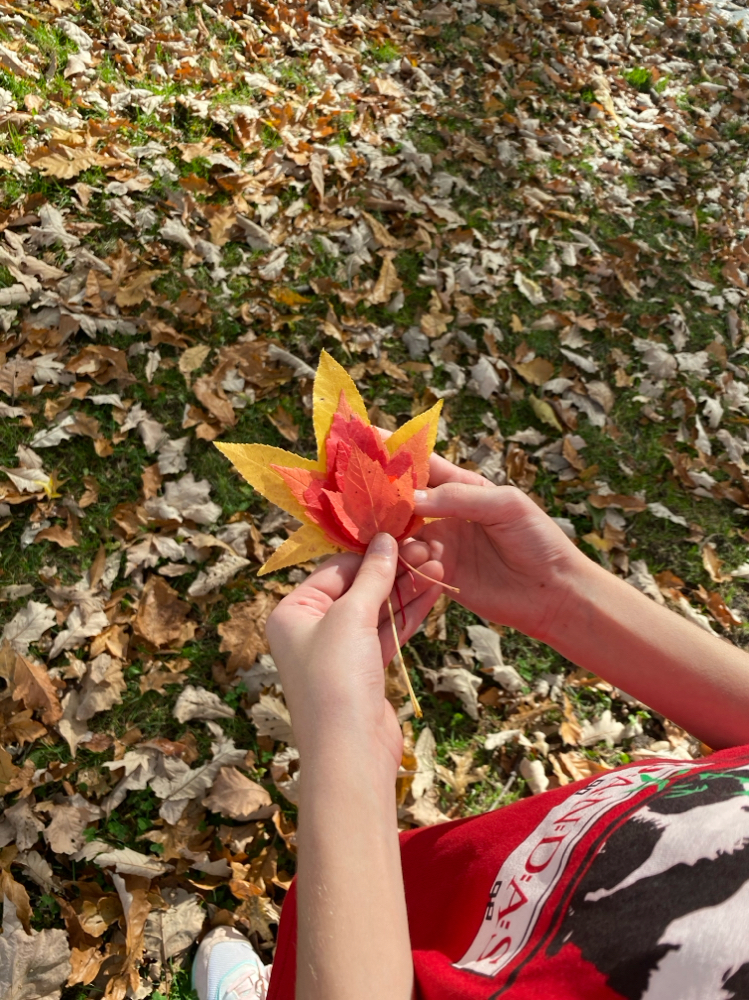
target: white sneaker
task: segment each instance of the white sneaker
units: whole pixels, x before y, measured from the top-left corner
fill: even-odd
[[[220,926],[210,931],[200,943],[194,960],[192,974],[193,987],[196,991],[200,1000],[266,1000],[271,968],[263,963],[246,937],[239,931],[230,927]]]

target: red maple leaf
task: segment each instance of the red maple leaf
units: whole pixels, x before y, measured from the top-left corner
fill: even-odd
[[[391,455],[387,450],[377,429],[367,424],[351,409],[342,390],[325,445],[326,468],[324,472],[272,464],[270,468],[281,476],[309,519],[320,528],[331,541],[346,549],[362,553],[377,532],[387,532],[400,541],[414,534],[424,522],[414,514],[414,490],[427,486],[429,457],[428,426],[424,426]]]

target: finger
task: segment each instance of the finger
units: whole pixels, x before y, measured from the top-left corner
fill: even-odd
[[[315,570],[289,595],[283,601],[288,605],[300,605],[324,611],[335,601],[339,599],[350,587],[362,562],[362,557],[354,553],[343,553],[331,557]]]
[[[487,527],[507,525],[523,514],[541,513],[533,502],[515,487],[487,485],[488,487],[451,482],[426,491],[415,491],[415,510],[421,517],[456,518],[479,523]]]
[[[360,620],[376,623],[381,605],[388,599],[392,589],[398,564],[398,547],[394,537],[385,533],[378,533],[371,541],[353,583],[344,598],[347,608],[360,616]]]
[[[477,473],[457,466],[436,453],[432,453],[430,457],[430,471],[429,486],[434,487],[450,482],[462,483],[470,485],[484,486],[484,487],[493,485],[489,480]]]
[[[415,567],[419,567],[434,556],[429,545],[426,541],[417,539],[411,539],[401,545],[399,552],[401,559],[399,562],[399,573],[403,572],[403,561]]]
[[[417,630],[442,593],[442,588],[432,584],[426,591],[421,594],[405,608],[406,622],[404,627],[399,613],[396,617],[396,626],[400,645],[404,645]],[[396,654],[396,649],[392,629],[392,624],[388,615],[387,621],[380,624],[379,631],[384,663],[390,662]]]
[[[434,586],[434,581],[443,579],[444,571],[442,564],[434,560],[422,564],[419,568],[423,576],[407,570],[396,577],[397,590],[395,586],[391,595],[391,602],[398,621],[402,623],[401,603],[405,610],[413,601],[417,599],[425,592]],[[386,604],[380,610],[379,623],[383,624],[389,621],[389,611]]]

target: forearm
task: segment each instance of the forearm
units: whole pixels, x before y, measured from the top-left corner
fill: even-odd
[[[559,611],[543,639],[571,661],[614,684],[672,720],[715,749],[749,743],[749,657],[744,652],[659,605],[591,561],[579,562]]]
[[[340,747],[333,751],[323,751],[303,761],[300,797],[298,888],[298,933],[297,1000],[409,1000],[412,994],[413,970],[400,857],[392,767],[382,766],[374,753],[357,749],[342,751]]]

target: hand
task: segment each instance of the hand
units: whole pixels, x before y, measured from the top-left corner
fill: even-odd
[[[267,635],[282,682],[301,756],[339,748],[342,767],[352,740],[365,743],[396,771],[402,758],[402,736],[395,712],[385,697],[384,666],[396,655],[390,616],[385,603],[393,588],[398,566],[398,549],[393,537],[382,533],[373,539],[364,558],[348,553],[330,558],[277,606],[267,622]],[[401,643],[413,634],[441,592],[440,587],[406,571],[397,578],[406,618],[405,628],[396,597],[393,601]],[[435,579],[442,578],[441,564],[431,558],[430,545],[412,540],[402,550],[404,559]]]
[[[445,583],[461,589],[455,599],[482,618],[516,628],[541,640],[548,632],[565,598],[567,580],[587,561],[559,527],[516,487],[494,485],[478,474],[459,468],[439,456],[432,455],[430,468],[430,488],[416,504],[418,515],[445,519],[425,525],[418,537],[429,543],[433,554],[443,565]]]

